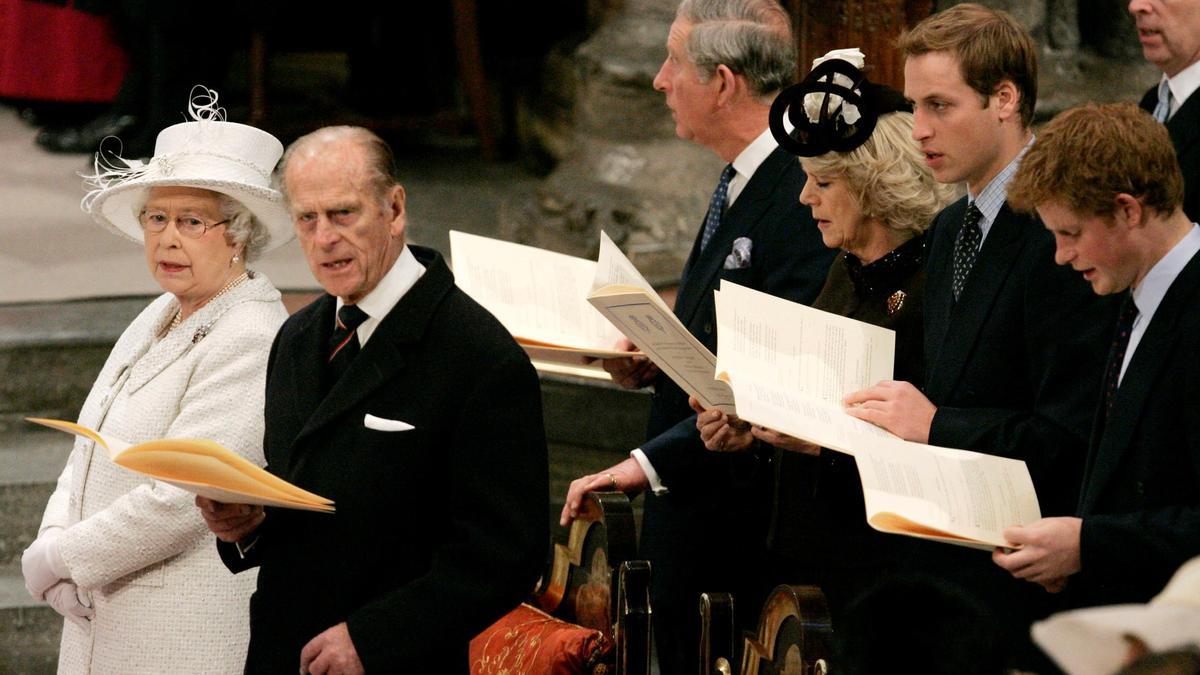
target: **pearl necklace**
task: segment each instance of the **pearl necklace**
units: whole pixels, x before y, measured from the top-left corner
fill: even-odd
[[[241,274],[227,282],[221,289],[203,304],[207,304],[218,298],[233,288],[237,286],[249,277],[249,271],[243,271]],[[183,320],[182,313],[182,307],[175,315],[169,325],[163,333],[164,335],[170,332],[181,324]]]

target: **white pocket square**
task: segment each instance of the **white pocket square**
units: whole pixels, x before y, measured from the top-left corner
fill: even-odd
[[[411,430],[416,427],[403,421],[378,417],[370,414],[366,414],[363,421],[365,427],[373,430],[389,432],[397,432]]]

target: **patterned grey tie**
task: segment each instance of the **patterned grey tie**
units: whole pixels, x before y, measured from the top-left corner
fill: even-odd
[[[734,167],[730,164],[725,167],[722,173],[717,187],[712,195],[705,221],[701,242],[701,251],[703,251],[716,231],[721,221],[722,213],[727,201],[729,183],[735,172]]]
[[[1167,80],[1165,78],[1160,81],[1158,89],[1158,100],[1153,113],[1154,118],[1161,123],[1165,124],[1169,118],[1172,94]]]
[[[979,224],[982,218],[982,212],[971,202],[967,208],[963,225],[956,238],[954,249],[952,290],[955,301],[957,301],[974,264],[977,256],[982,236],[982,231]]]

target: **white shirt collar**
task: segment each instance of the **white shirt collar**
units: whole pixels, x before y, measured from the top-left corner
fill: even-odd
[[[1196,90],[1200,88],[1200,61],[1196,61],[1169,79],[1164,75],[1172,94],[1172,101],[1168,119],[1176,113],[1179,109]]]
[[[369,316],[356,330],[360,344],[364,346],[381,321],[413,286],[426,270],[417,260],[406,244],[396,261],[374,289],[356,304]],[[340,309],[344,304],[341,298],[337,298],[335,311]]]
[[[740,153],[732,163],[736,173],[731,179],[727,194],[726,207],[731,206],[759,167],[778,146],[769,128],[767,128]]]
[[[1165,295],[1177,277],[1200,249],[1200,228],[1194,224],[1188,234],[1154,265],[1138,287],[1132,290],[1132,299],[1139,312],[1132,325],[1129,340],[1118,378],[1118,383],[1122,380],[1137,348]]]

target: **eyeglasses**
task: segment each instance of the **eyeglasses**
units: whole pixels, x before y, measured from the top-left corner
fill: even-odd
[[[164,232],[169,223],[173,222],[177,231],[182,235],[189,238],[196,239],[203,237],[207,230],[231,222],[227,219],[210,223],[201,218],[190,215],[181,215],[171,218],[167,213],[160,211],[147,210],[140,213],[138,217],[139,224],[146,233],[157,234]]]

